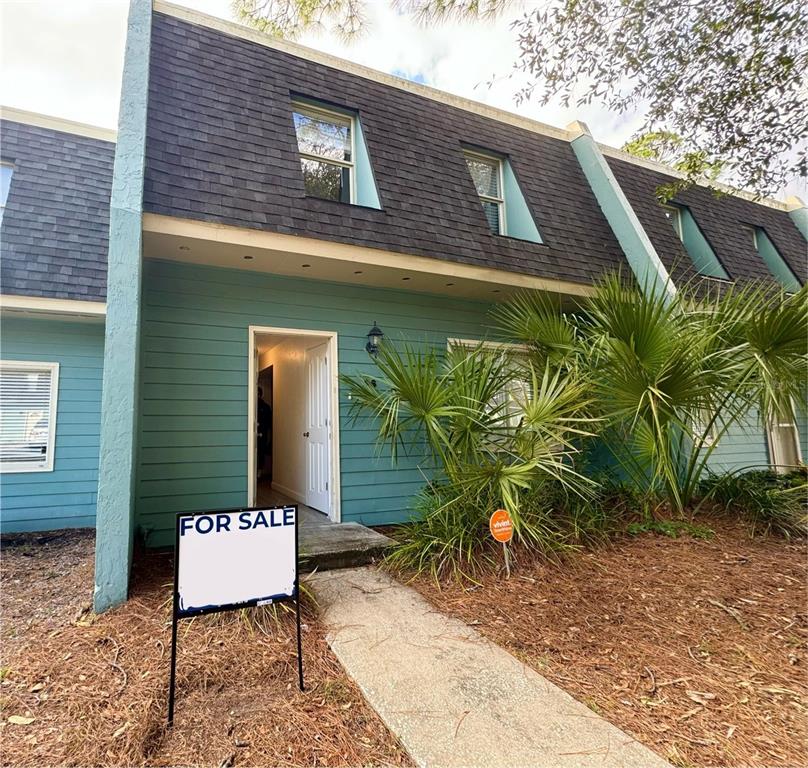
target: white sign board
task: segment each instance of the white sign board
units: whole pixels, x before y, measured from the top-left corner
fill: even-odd
[[[297,562],[296,513],[295,506],[179,515],[177,519],[177,611],[180,616],[203,611],[214,611],[245,604],[260,604],[264,601],[296,597]]]

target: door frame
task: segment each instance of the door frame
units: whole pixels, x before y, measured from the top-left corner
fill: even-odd
[[[339,413],[338,332],[250,325],[248,329],[248,383],[247,450],[248,456],[247,491],[248,507],[256,506],[256,444],[255,425],[257,405],[257,394],[255,382],[258,373],[255,362],[256,340],[258,335],[283,335],[318,338],[327,343],[327,355],[330,377],[330,462],[329,474],[330,512],[329,519],[336,523],[341,522],[340,466]]]

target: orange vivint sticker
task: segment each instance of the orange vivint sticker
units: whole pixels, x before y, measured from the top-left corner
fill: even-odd
[[[513,523],[509,514],[505,509],[498,509],[492,515],[489,522],[490,531],[494,539],[500,542],[507,543],[512,539],[513,533]]]

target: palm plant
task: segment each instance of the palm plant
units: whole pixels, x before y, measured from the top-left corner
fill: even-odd
[[[510,352],[481,344],[475,347],[452,346],[444,355],[406,345],[400,349],[387,344],[377,359],[378,371],[374,376],[344,376],[342,380],[350,392],[354,419],[367,414],[377,419],[380,445],[386,445],[394,463],[402,452],[418,455],[428,486],[419,503],[424,515],[408,533],[413,545],[400,547],[393,557],[417,569],[428,565],[436,573],[445,570],[473,570],[490,513],[502,505],[513,515],[515,538],[529,548],[553,549],[561,544],[560,533],[535,507],[523,504],[523,498],[543,478],[550,478],[573,493],[584,494],[592,483],[577,472],[571,459],[577,451],[576,441],[590,433],[589,400],[581,383],[570,373],[552,369],[549,365],[518,364]]]
[[[500,331],[526,345],[532,364],[542,363],[568,373],[574,372],[577,383],[584,383],[593,400],[593,411],[601,420],[603,439],[636,486],[662,493],[673,510],[679,512],[690,504],[711,456],[726,431],[757,409],[764,422],[790,410],[792,400],[798,400],[806,378],[806,288],[793,296],[775,292],[767,285],[726,290],[721,296],[698,297],[689,287],[675,294],[639,289],[613,275],[604,279],[593,294],[572,313],[564,313],[534,296],[522,296],[495,310],[495,322]]]

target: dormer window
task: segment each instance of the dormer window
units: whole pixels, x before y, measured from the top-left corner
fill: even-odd
[[[745,225],[745,229],[751,232],[752,242],[756,251],[765,263],[769,271],[787,292],[798,292],[801,286],[799,281],[764,228],[753,225]]]
[[[348,109],[332,108],[301,96],[292,100],[293,121],[299,150],[304,187],[306,196],[378,209],[381,206],[368,151],[358,114]]]
[[[493,234],[502,235],[507,235],[505,201],[503,193],[503,179],[502,160],[492,156],[466,151],[464,155],[473,181],[479,197],[489,228]]]
[[[696,269],[703,277],[725,281],[730,278],[707,239],[702,232],[689,208],[683,205],[673,204],[661,206],[662,210]]]
[[[678,208],[671,206],[662,206],[664,214],[670,223],[680,240],[683,239],[682,229],[681,214]]]
[[[308,196],[352,204],[355,200],[355,135],[354,118],[349,115],[330,111],[295,101],[293,105],[293,117],[300,155],[305,191]]]
[[[520,185],[508,157],[471,149],[464,149],[463,155],[479,198],[488,227],[493,234],[540,244],[543,242],[531,210],[528,206]]]

